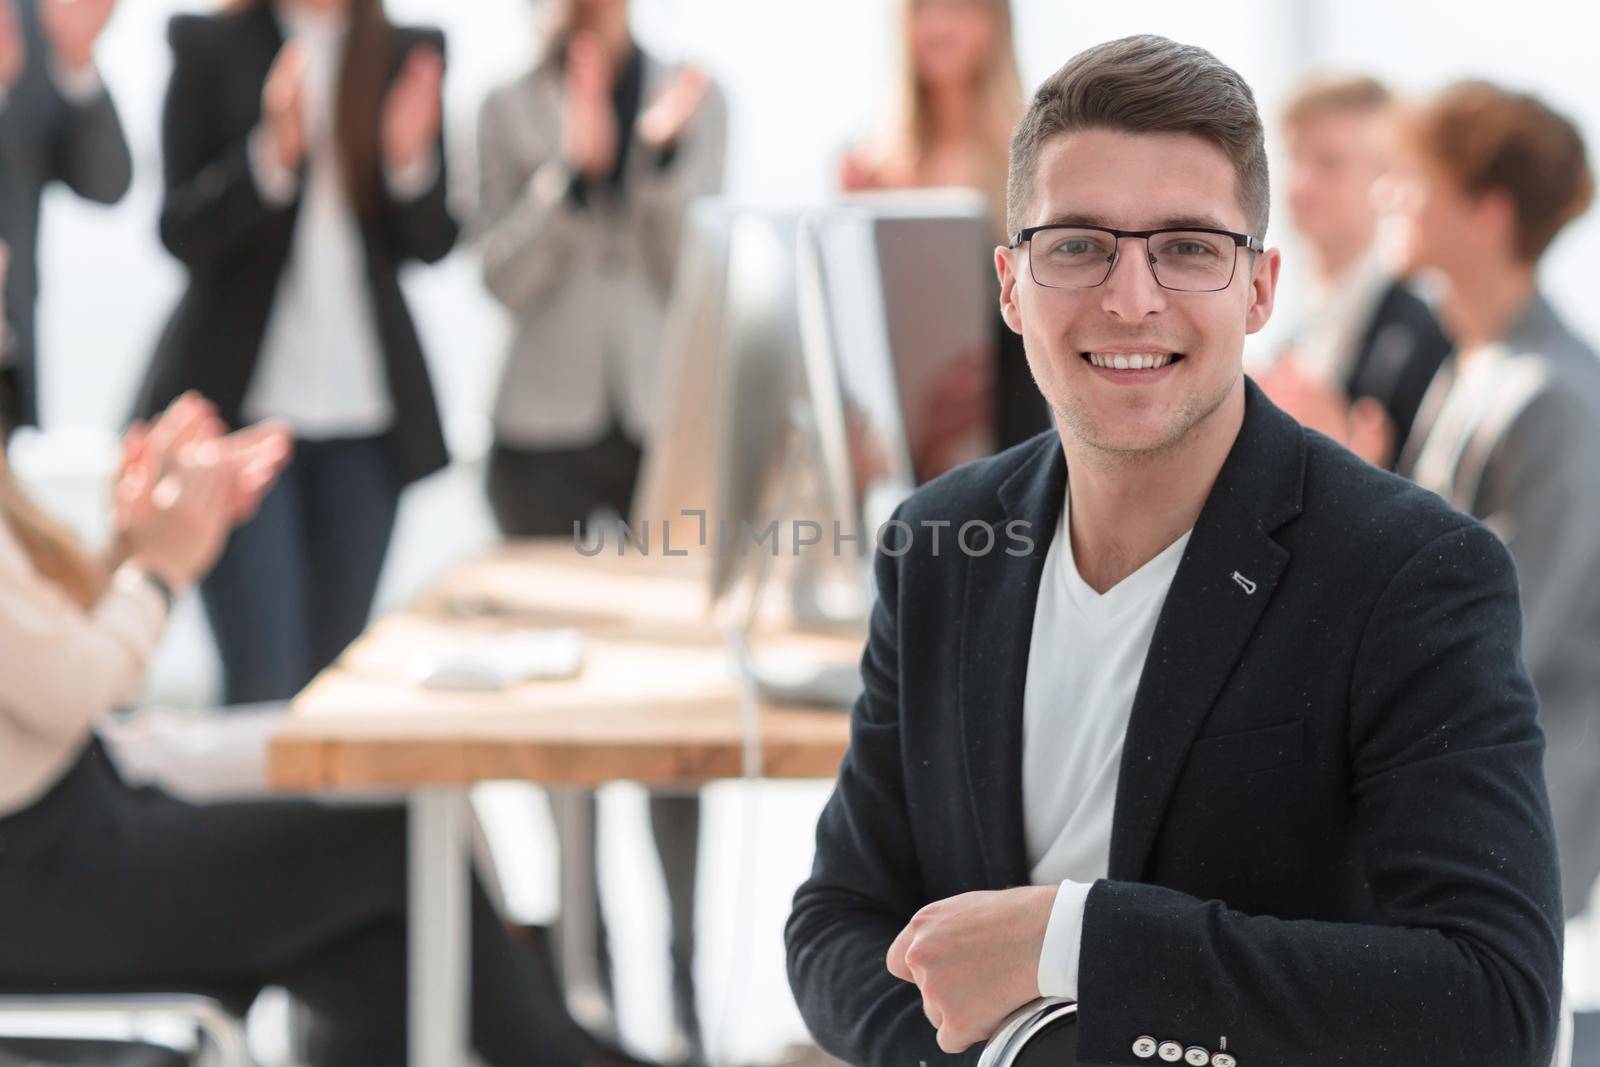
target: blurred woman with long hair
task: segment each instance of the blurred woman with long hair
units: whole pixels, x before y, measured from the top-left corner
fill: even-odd
[[[958,186],[978,191],[988,202],[996,243],[1004,240],[1009,141],[1024,104],[1014,47],[1010,0],[902,0],[900,63],[890,120],[879,134],[845,153],[837,180],[845,192]],[[995,305],[996,346],[991,360],[957,360],[939,382],[924,434],[911,444],[919,475],[928,476],[946,468],[945,448],[979,425],[992,424],[999,448],[1015,444],[1050,426],[1048,410],[1032,380],[1020,338],[1006,327]]]
[[[890,122],[879,135],[845,154],[839,184],[846,190],[885,189],[950,186],[976,189],[985,195],[996,217],[997,234],[1003,225],[1010,136],[1024,104],[1014,51],[1009,0],[902,0],[900,17],[902,52]]]
[[[447,209],[440,97],[443,39],[438,31],[390,24],[378,0],[238,0],[212,16],[177,15],[168,30],[175,60],[163,116],[164,189],[160,239],[188,270],[187,289],[163,333],[139,395],[138,412],[149,416],[188,388],[210,397],[228,425],[271,416],[288,422],[298,441],[294,460],[254,521],[238,530],[201,590],[223,662],[227,703],[286,699],[331,661],[365,626],[404,486],[446,465],[446,450],[419,339],[399,286],[398,270],[406,260],[437,261],[452,248],[458,229]]]

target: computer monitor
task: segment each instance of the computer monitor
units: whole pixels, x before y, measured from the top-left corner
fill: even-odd
[[[993,227],[982,198],[960,189],[861,196],[807,218],[801,237],[800,303],[808,397],[829,496],[835,515],[870,538],[913,488],[959,463],[991,453],[995,441],[992,397],[997,319],[992,261]]]
[[[674,283],[663,328],[659,383],[660,403],[645,447],[639,484],[632,503],[630,525],[637,531],[649,530],[653,538],[664,538],[663,524],[671,525],[670,545],[673,551],[698,549],[699,519],[681,514],[686,510],[710,509],[712,497],[715,443],[707,413],[708,401],[716,387],[728,264],[729,239],[736,207],[723,197],[705,197],[694,202],[686,215]]]
[[[744,602],[758,596],[771,551],[745,537],[748,532],[762,532],[772,523],[791,524],[806,507],[801,487],[805,474],[805,391],[797,297],[797,245],[801,216],[797,211],[745,210],[732,220],[716,382],[710,416],[713,438],[713,512],[718,521],[710,581],[713,604],[732,596],[741,579],[750,578],[754,584],[737,596]]]
[[[709,604],[725,606],[738,585],[741,603],[754,595],[746,578],[761,578],[759,554],[739,544],[740,533],[788,519],[782,468],[804,461],[789,455],[800,439],[795,430],[806,418],[796,298],[796,242],[802,211],[714,197],[697,201],[689,212],[664,330],[659,404],[629,522],[637,535],[648,534],[656,551],[669,542],[674,554],[683,548],[706,558]],[[662,525],[671,524],[670,542],[663,540]]]

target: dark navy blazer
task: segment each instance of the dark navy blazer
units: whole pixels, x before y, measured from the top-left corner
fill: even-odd
[[[1244,425],[1197,522],[1158,622],[1129,722],[1116,798],[1109,873],[1087,897],[1080,966],[1080,1055],[1086,1064],[1133,1064],[1140,1035],[1216,1049],[1222,1036],[1240,1065],[1547,1065],[1553,1047],[1561,980],[1561,900],[1533,690],[1521,659],[1516,576],[1506,549],[1479,523],[1297,425],[1248,382]],[[1022,707],[1037,589],[1066,488],[1061,440],[1050,432],[923,486],[897,515],[919,533],[909,551],[876,559],[877,592],[849,752],[818,828],[814,873],[797,893],[786,933],[790,979],[805,1021],[825,1049],[852,1064],[903,1067],[976,1062],[979,1047],[955,1057],[940,1053],[915,988],[885,970],[886,948],[920,906],[964,892],[1027,885],[1021,782]],[[995,528],[996,549],[981,556],[957,549],[952,533],[974,518]],[[1032,531],[1030,552],[1005,530],[1019,519]],[[927,521],[950,520],[936,555]]]

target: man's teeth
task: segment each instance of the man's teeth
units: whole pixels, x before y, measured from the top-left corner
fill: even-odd
[[[1090,352],[1087,356],[1095,366],[1111,369],[1125,370],[1130,369],[1137,370],[1156,369],[1166,366],[1174,358],[1171,353],[1155,354],[1104,354]]]

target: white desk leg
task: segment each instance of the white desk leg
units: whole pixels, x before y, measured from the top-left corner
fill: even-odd
[[[470,802],[467,792],[456,789],[422,789],[411,794],[409,828],[409,1067],[461,1067],[469,1062],[469,967],[471,906],[469,885]]]

